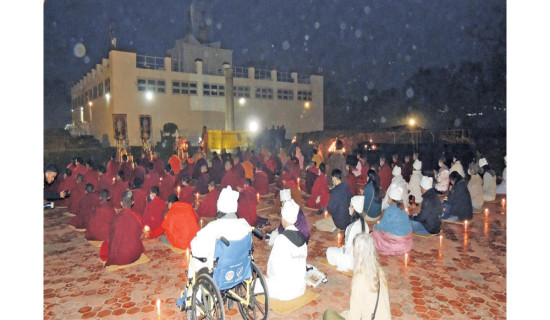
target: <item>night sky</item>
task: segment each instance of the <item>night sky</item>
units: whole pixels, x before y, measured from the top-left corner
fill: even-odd
[[[421,67],[446,66],[468,60],[487,62],[491,53],[487,45],[475,39],[468,31],[475,25],[482,25],[490,29],[497,27],[498,15],[494,14],[496,6],[505,7],[505,0],[452,0],[430,1],[425,0],[347,1],[322,0],[310,1],[283,0],[277,1],[216,0],[203,2],[210,41],[221,41],[222,48],[234,49],[233,64],[239,66],[257,65],[279,70],[321,74],[325,77],[324,81],[335,83],[344,96],[359,100],[364,99],[370,89],[384,90],[392,87],[401,88],[406,80]],[[109,27],[112,23],[118,49],[162,57],[174,44],[174,40],[185,37],[187,21],[186,9],[192,2],[171,0],[161,1],[126,0],[118,1],[56,1],[46,0],[44,4],[44,127],[61,127],[70,122],[70,88],[109,53]],[[83,47],[78,44],[85,46],[85,53],[74,49]],[[200,10],[201,3],[196,0],[196,9]]]

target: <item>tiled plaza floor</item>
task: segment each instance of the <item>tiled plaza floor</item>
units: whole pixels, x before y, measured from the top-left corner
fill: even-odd
[[[407,264],[404,256],[379,256],[388,280],[392,316],[396,319],[506,319],[506,209],[498,202],[485,205],[490,210],[487,215],[483,213],[475,214],[475,220],[467,226],[444,223],[442,227],[442,237],[414,237],[414,247],[407,257]],[[99,249],[86,242],[82,233],[68,227],[69,218],[63,214],[67,209],[44,210],[44,319],[185,319],[185,312],[180,312],[175,303],[185,283],[185,272],[187,264],[185,254],[176,254],[157,239],[144,240],[145,252],[151,261],[143,264],[114,271],[105,270],[99,258]],[[319,297],[305,306],[285,316],[270,312],[269,319],[321,319],[323,311],[328,308],[340,311],[349,308],[350,277],[320,264],[319,260],[324,257],[327,247],[336,245],[335,235],[317,231],[312,225],[315,220],[322,218],[310,210],[303,208],[310,226],[312,245],[308,247],[308,262],[327,274],[329,281],[311,290],[320,293]],[[255,260],[261,270],[265,273],[270,249],[267,243],[254,238]],[[269,209],[258,213],[269,218],[273,226],[279,225],[279,217],[268,215]],[[242,319],[236,308],[227,312],[227,319]],[[272,204],[273,200],[262,200],[258,208],[264,208]],[[161,300],[160,311],[156,306],[157,299]]]

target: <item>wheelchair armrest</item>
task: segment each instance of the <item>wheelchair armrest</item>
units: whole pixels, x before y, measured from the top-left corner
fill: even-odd
[[[258,239],[263,240],[263,232],[261,230],[254,228],[252,228],[252,232]]]

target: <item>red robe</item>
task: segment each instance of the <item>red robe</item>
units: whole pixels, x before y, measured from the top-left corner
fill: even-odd
[[[127,182],[131,182],[131,183],[133,187],[133,172],[132,163],[130,162],[123,162],[120,167],[120,171],[121,169],[124,173],[124,181]]]
[[[93,185],[94,187],[94,191],[96,191],[98,190],[98,186],[99,174],[97,170],[96,170],[90,169],[92,170],[87,171],[85,175],[84,176],[84,183],[87,184],[89,183]]]
[[[176,155],[172,155],[169,159],[168,161],[174,174],[177,175],[181,169],[181,162],[180,158]]]
[[[220,184],[222,179],[225,172],[223,164],[222,164],[220,159],[219,158],[217,159],[213,159],[212,161],[212,165],[209,171],[210,177],[214,180],[216,184]]]
[[[143,216],[143,224],[149,226],[151,231],[161,226],[162,222],[164,218],[164,212],[166,208],[166,203],[161,199],[156,196],[152,200],[148,201],[145,208]]]
[[[301,177],[301,170],[299,164],[295,163],[292,161],[290,161],[290,166],[291,170],[290,172],[292,175],[294,179],[302,178]]]
[[[117,161],[112,159],[113,160],[108,161],[106,170],[106,174],[112,179],[114,177],[116,177],[120,167],[120,165]]]
[[[310,194],[311,194],[314,183],[318,176],[320,171],[317,167],[312,167],[307,170],[306,169],[305,184],[305,191]]]
[[[387,163],[384,163],[384,164],[380,169],[378,173],[381,190],[382,190],[384,194],[385,194],[390,184],[393,177],[392,173],[392,169],[390,167]]]
[[[110,226],[112,219],[116,216],[116,212],[109,202],[105,201],[106,202],[101,202],[94,212],[88,223],[87,229],[84,237],[88,240],[103,241],[109,240],[110,230]]]
[[[176,202],[172,204],[162,224],[162,228],[166,230],[166,236],[171,245],[180,249],[186,249],[190,248],[190,243],[200,229],[199,226],[197,217],[190,204]]]
[[[319,208],[328,206],[330,195],[327,182],[327,177],[325,173],[321,173],[315,181],[313,185],[311,193],[311,197],[306,201],[306,206],[313,208]],[[317,196],[320,196],[320,202],[317,204],[315,203]]]
[[[234,170],[228,170],[230,171],[226,171],[222,179],[220,186],[222,189],[230,185],[233,190],[236,190],[237,186],[243,186],[245,182],[244,176],[242,177],[237,174]]]
[[[239,164],[234,165],[231,170],[240,177],[244,178],[245,176],[245,170],[241,163],[237,163]]]
[[[105,189],[111,192],[111,191],[113,184],[112,178],[110,178],[105,174],[104,174],[99,177],[97,188],[98,189],[93,189],[99,193]]]
[[[349,188],[352,195],[352,196],[360,194],[359,193],[357,184],[357,180],[354,174],[350,172],[349,172],[346,177],[346,182]]]
[[[164,171],[165,167],[164,162],[161,158],[155,158],[153,161],[153,170],[160,175],[162,175]]]
[[[121,208],[121,201],[123,192],[129,189],[127,183],[122,180],[118,179],[120,180],[116,180],[115,184],[112,186],[111,190],[111,194],[110,198],[114,208]]]
[[[82,183],[76,183],[74,188],[70,191],[69,204],[69,212],[73,214],[77,214],[79,209],[79,204],[81,200],[84,196],[86,192],[85,191],[85,185]]]
[[[207,194],[208,192],[209,174],[205,172],[206,173],[202,173],[198,178],[194,191],[194,193],[198,193],[197,192],[202,195]]]
[[[215,188],[206,195],[200,204],[197,210],[197,215],[200,217],[215,217],[217,212],[217,202],[220,192],[221,191],[216,188]]]
[[[87,171],[87,167],[83,165],[78,164],[74,170],[73,171],[72,175],[76,176],[75,177],[79,174],[85,175]]]
[[[197,179],[200,177],[201,173],[201,168],[203,165],[207,167],[208,169],[208,165],[207,161],[203,158],[201,158],[197,160],[194,166],[194,168],[193,179]]]
[[[366,184],[367,182],[367,173],[370,168],[370,166],[367,161],[361,159],[358,161],[361,161],[361,171],[360,175],[356,177],[357,179],[357,183]]]
[[[162,180],[159,183],[159,190],[160,194],[159,196],[165,201],[167,201],[171,193],[173,193],[174,188],[176,184],[175,177],[170,174],[166,173],[162,176]]]
[[[289,172],[283,172],[279,178],[276,184],[276,186],[280,189],[282,189],[286,182],[295,179],[293,175]]]
[[[266,173],[263,171],[259,171],[257,172],[256,172],[253,185],[256,190],[262,195],[268,194],[270,190],[269,187],[268,177]]]
[[[133,177],[135,178],[139,178],[143,181],[142,182],[145,180],[146,172],[144,167],[142,166],[137,166],[137,164],[133,170]],[[133,186],[133,179],[132,181],[132,188]]]
[[[133,211],[137,213],[141,216],[143,216],[147,202],[147,197],[150,193],[140,187],[139,189],[132,190],[133,195],[134,199],[134,204],[132,208]]]
[[[67,190],[72,190],[76,185],[75,178],[71,175],[60,182],[58,188],[59,192]],[[68,197],[61,200],[56,201],[56,206],[68,207],[70,203],[70,197]]]
[[[142,222],[140,217],[129,208],[123,208],[113,219],[111,223],[110,234],[108,245],[108,257],[105,266],[114,265],[125,265],[130,264],[139,259],[141,255],[145,250],[141,240],[142,230]]]
[[[72,218],[69,224],[73,226],[78,229],[86,229],[89,221],[95,211],[96,207],[99,207],[100,201],[98,194],[91,192],[93,193],[86,193],[79,203],[78,212],[76,216]]]
[[[148,192],[149,192],[151,187],[154,186],[158,186],[160,181],[160,177],[157,172],[153,171],[150,171],[149,174],[146,175],[145,180],[143,184],[142,188]]]
[[[243,218],[248,222],[250,226],[256,226],[258,216],[257,215],[257,207],[258,203],[256,190],[252,187],[246,187],[241,190],[238,201],[237,215],[239,218]]]
[[[189,203],[190,205],[194,207],[195,203],[195,198],[194,189],[192,186],[188,185],[182,186],[184,185],[180,185],[181,188],[179,198],[178,196],[179,202],[182,202]],[[177,190],[175,192],[177,195]]]

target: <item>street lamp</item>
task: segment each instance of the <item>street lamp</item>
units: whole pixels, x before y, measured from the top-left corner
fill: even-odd
[[[412,126],[416,125],[415,124],[415,119],[412,119],[412,117],[409,121],[409,125]]]
[[[147,91],[145,95],[146,99],[150,101],[153,99],[153,93],[151,91]]]
[[[242,106],[246,103],[246,99],[244,97],[240,97],[238,101],[239,105]]]
[[[306,101],[304,105],[305,109],[309,109],[310,107],[310,103],[308,100],[307,103]]]

